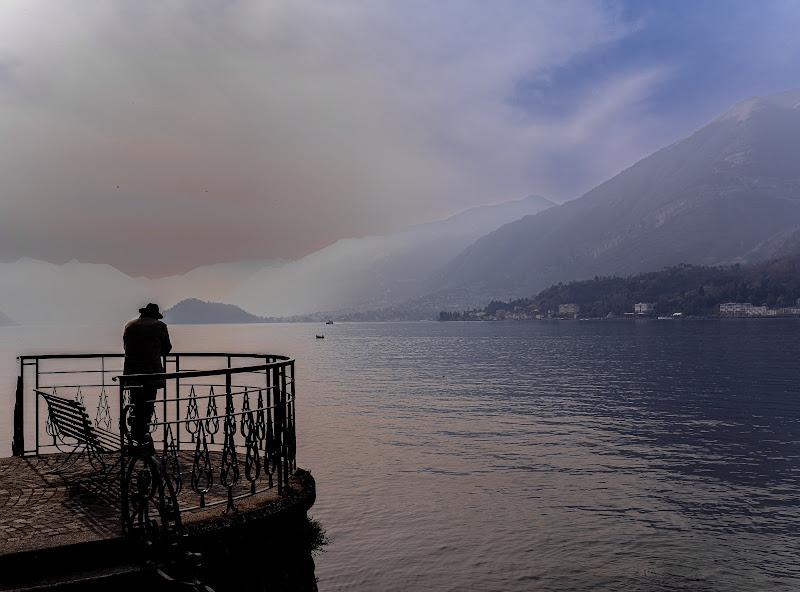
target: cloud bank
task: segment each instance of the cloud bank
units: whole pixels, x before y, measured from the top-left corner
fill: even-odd
[[[622,4],[587,2],[353,2],[259,1],[203,2],[172,0],[58,2],[54,0],[25,0],[0,6],[0,198],[0,259],[10,262],[23,255],[60,263],[71,259],[112,264],[128,274],[155,276],[183,272],[196,266],[251,257],[297,259],[344,238],[385,233],[416,223],[440,218],[482,203],[495,203],[536,193],[563,200],[576,196],[659,146],[662,138],[648,133],[659,125],[645,101],[675,73],[676,65],[660,58],[611,68],[571,95],[565,113],[544,112],[539,99],[558,96],[559,74],[620,46],[647,27],[647,15],[633,14]]]

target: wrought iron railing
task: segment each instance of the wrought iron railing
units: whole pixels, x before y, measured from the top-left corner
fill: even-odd
[[[296,468],[294,359],[275,355],[212,353],[182,353],[164,357],[165,372],[157,376],[167,385],[159,391],[148,424],[150,434],[132,433],[131,417],[143,412],[129,392],[141,387],[143,375],[122,375],[123,355],[119,354],[48,355],[21,356],[14,413],[13,455],[42,456],[52,452],[66,452],[64,463],[85,452],[89,463],[83,466],[104,472],[103,482],[118,480],[122,533],[139,544],[146,562],[168,581],[181,583],[188,591],[213,592],[200,578],[203,556],[189,551],[182,523],[181,513],[222,504],[226,513],[236,511],[236,501],[276,487],[280,496]]]
[[[216,353],[179,353],[165,357],[166,389],[160,389],[150,425],[154,454],[169,476],[173,488],[180,496],[182,512],[223,504],[226,511],[235,511],[236,500],[276,487],[280,494],[296,468],[294,359],[275,355]],[[123,356],[119,354],[21,356],[15,409],[13,454],[21,456],[41,455],[81,446],[80,442],[63,434],[53,425],[41,392],[80,402],[96,428],[119,434],[119,467],[129,465],[130,441],[124,436],[129,406],[129,387],[136,377],[122,375]]]

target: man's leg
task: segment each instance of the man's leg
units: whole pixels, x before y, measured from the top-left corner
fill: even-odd
[[[134,440],[140,442],[144,442],[149,432],[148,426],[153,412],[157,388],[149,385],[144,385],[138,388],[131,389],[131,403],[135,406],[131,420],[131,434]]]

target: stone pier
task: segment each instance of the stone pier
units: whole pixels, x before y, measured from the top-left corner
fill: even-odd
[[[0,459],[0,591],[87,590],[149,590],[172,589],[140,558],[140,551],[122,537],[118,468],[111,462],[105,471],[96,471],[82,458],[67,469],[62,467],[64,455],[55,454],[36,457],[15,457]],[[218,592],[228,589],[315,590],[312,558],[301,534],[310,527],[306,514],[316,500],[315,483],[309,472],[297,469],[280,496],[276,488],[239,500],[235,511],[224,515],[225,504],[181,513],[191,550],[202,552],[206,559],[205,580]],[[188,493],[179,494],[179,506],[189,508]],[[287,552],[298,567],[286,573]],[[272,558],[276,564],[272,573],[266,567]]]

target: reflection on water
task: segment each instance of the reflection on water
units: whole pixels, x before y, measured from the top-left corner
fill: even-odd
[[[324,526],[332,542],[315,560],[320,590],[753,590],[792,590],[800,587],[800,568],[796,563],[800,517],[796,494],[800,485],[800,412],[797,402],[799,322],[791,320],[348,324],[325,326],[325,340],[315,340],[318,325],[203,326],[170,328],[178,351],[266,351],[296,356],[298,386],[298,465],[313,472],[319,495],[311,512]],[[85,331],[86,342],[75,348],[75,331],[3,328],[0,367],[8,395],[13,391],[13,356],[24,353],[118,350],[119,329]],[[0,424],[4,450],[10,451],[10,425]]]

